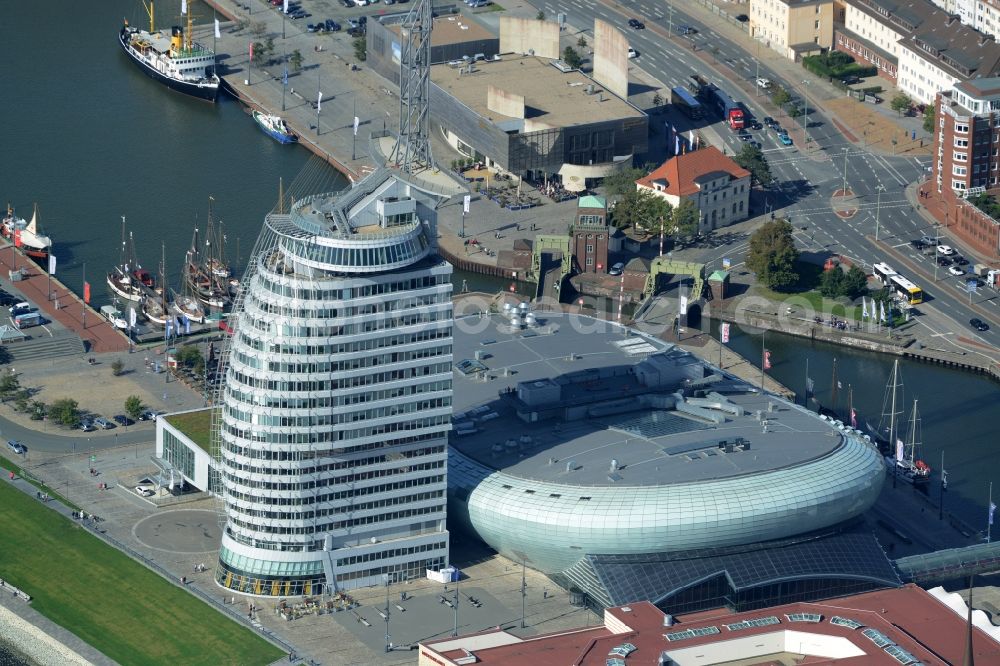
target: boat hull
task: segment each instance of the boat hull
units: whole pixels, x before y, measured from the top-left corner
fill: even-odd
[[[139,302],[143,299],[143,295],[141,291],[128,289],[124,288],[120,285],[110,276],[109,276],[106,281],[109,287],[115,294],[124,299],[130,301]]]
[[[209,85],[179,80],[166,76],[137,57],[129,48],[127,40],[127,30],[123,28],[119,34],[119,43],[126,56],[139,67],[142,72],[154,80],[177,92],[213,103],[217,100],[219,84]]]
[[[907,467],[898,465],[896,459],[890,456],[885,456],[885,460],[887,468],[888,475],[895,475],[897,479],[915,486],[924,486],[930,484],[930,474],[920,474]]]
[[[261,114],[255,110],[253,113],[253,117],[258,128],[273,139],[282,144],[291,144],[297,142],[297,137],[293,134],[280,132],[266,125],[261,119]]]

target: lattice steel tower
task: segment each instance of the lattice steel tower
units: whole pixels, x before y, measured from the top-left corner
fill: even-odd
[[[432,0],[421,0],[409,12],[401,25],[400,92],[399,135],[390,157],[390,163],[407,173],[413,173],[433,166],[430,142],[429,119],[431,50],[431,36],[433,25]]]

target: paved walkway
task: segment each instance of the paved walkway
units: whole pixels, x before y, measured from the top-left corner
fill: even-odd
[[[5,274],[3,284],[22,294],[43,312],[47,318],[56,322],[80,336],[93,352],[109,352],[128,350],[128,339],[94,310],[84,304],[82,300],[55,278],[50,281],[43,268],[23,255],[12,246],[0,247],[0,266]],[[20,269],[25,276],[21,281],[9,281],[9,271]],[[27,329],[29,335],[40,329]]]

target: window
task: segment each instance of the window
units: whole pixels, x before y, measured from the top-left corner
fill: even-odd
[[[592,257],[587,257],[586,260],[586,265],[588,266],[592,266],[594,262],[594,258]]]
[[[953,175],[958,176],[965,176],[967,173],[967,168],[965,167],[953,166],[953,172],[952,170]]]
[[[956,139],[958,138],[954,139],[954,145],[955,147],[964,148],[968,146],[968,140],[964,139]]]
[[[967,124],[962,124],[956,123],[954,129],[956,133],[968,133],[969,127]]]
[[[814,23],[814,29],[818,30],[820,27],[820,22],[821,21],[817,20]],[[818,11],[818,7],[817,5],[817,9]]]
[[[953,160],[960,162],[967,162],[967,153],[953,152]]]
[[[965,182],[955,180],[952,184],[952,189],[960,191],[964,191],[966,188]]]
[[[594,250],[594,245],[590,244],[586,245],[586,252],[589,253],[593,252]]]

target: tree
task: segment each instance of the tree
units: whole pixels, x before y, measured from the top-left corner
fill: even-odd
[[[539,10],[536,15],[536,19],[540,21],[544,21],[546,16],[545,12],[541,10]]]
[[[867,294],[868,290],[867,283],[867,277],[864,271],[853,264],[843,279],[843,285],[842,294],[852,299],[852,300]]]
[[[900,93],[893,97],[890,103],[890,109],[898,111],[896,112],[901,116],[903,111],[908,111],[912,105],[911,99],[907,95]]]
[[[759,282],[768,288],[777,289],[790,287],[798,281],[798,275],[794,269],[799,255],[794,243],[791,224],[785,218],[767,222],[751,235],[746,261],[747,267],[756,274]]]
[[[926,107],[926,108],[922,126],[925,132],[933,135],[935,132],[935,108],[931,106]]]
[[[688,238],[696,234],[699,228],[700,212],[691,199],[682,199],[680,203],[673,211],[671,220],[675,237],[680,238]]]
[[[273,37],[268,37],[264,45],[264,51],[266,56],[269,60],[273,57],[274,51],[274,41]]]
[[[254,42],[252,45],[251,66],[255,64],[258,66],[265,56],[265,47],[263,43],[259,42]]]
[[[788,113],[789,117],[793,118],[797,118],[803,115],[803,109],[798,106],[793,106],[788,109]]]
[[[32,420],[39,421],[45,418],[47,411],[45,403],[39,400],[32,400],[29,409],[30,419]]]
[[[777,107],[782,108],[791,101],[791,96],[784,87],[778,86],[771,95],[771,100]]]
[[[189,368],[196,366],[199,361],[204,362],[201,351],[196,345],[191,344],[187,344],[180,347],[175,356],[177,363],[182,366]]]
[[[113,376],[119,376],[123,373],[124,369],[124,363],[119,359],[117,359],[112,362],[111,366],[111,371]]]
[[[844,282],[845,278],[844,274],[839,266],[835,266],[829,270],[826,270],[821,276],[819,290],[824,297],[831,298],[835,298],[843,295]]]
[[[251,28],[251,33],[256,37],[262,37],[267,31],[267,26],[265,22],[261,21],[254,21]]]
[[[746,142],[737,154],[732,158],[736,163],[751,173],[753,181],[764,186],[769,185],[774,180],[770,170],[769,165],[761,149]]]
[[[19,375],[9,369],[0,376],[0,398],[4,401],[9,399],[21,389],[19,382]]]
[[[138,395],[132,395],[127,397],[124,403],[124,411],[129,418],[133,420],[138,420],[140,416],[145,409],[145,406]]]
[[[364,62],[367,56],[366,51],[366,41],[364,36],[359,35],[353,39],[352,43],[355,57],[359,62]]]
[[[587,44],[586,38],[585,37],[581,35],[578,40],[576,45],[580,48],[586,48]]]
[[[575,69],[579,69],[583,63],[582,58],[578,52],[571,46],[567,46],[564,50],[562,59],[566,64]]]
[[[665,100],[659,92],[656,92],[653,97],[652,100],[654,107],[658,107],[662,105]]]
[[[56,401],[48,407],[48,415],[49,419],[59,424],[71,428],[75,428],[79,424],[81,419],[79,407],[77,401],[69,398],[64,398]]]
[[[636,190],[636,181],[648,174],[647,169],[639,167],[623,167],[615,170],[605,176],[602,183],[606,194],[609,198],[619,197]]]
[[[289,60],[292,65],[294,71],[298,72],[302,69],[303,59],[300,51],[297,49],[292,52],[289,58]]]

